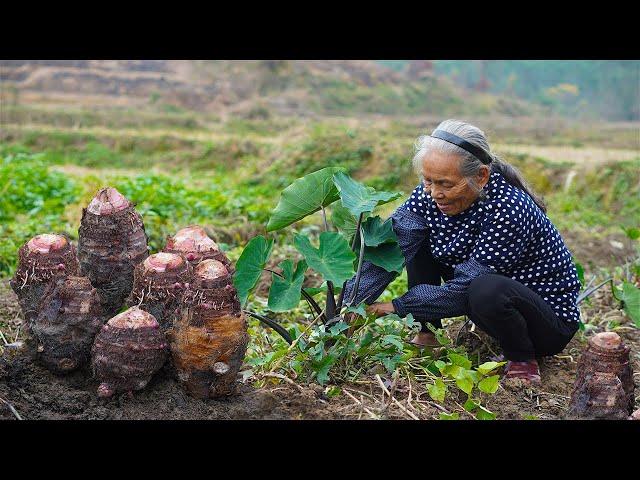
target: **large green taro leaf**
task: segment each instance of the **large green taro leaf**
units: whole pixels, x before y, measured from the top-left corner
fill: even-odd
[[[267,231],[274,231],[285,227],[307,216],[336,201],[339,197],[339,193],[333,182],[333,174],[339,171],[339,167],[327,167],[298,179],[282,191],[280,199],[267,225]]]
[[[351,278],[354,274],[353,263],[355,259],[355,255],[351,250],[347,241],[341,234],[334,232],[323,232],[320,236],[319,249],[313,247],[308,239],[301,235],[295,235],[294,244],[296,248],[305,258],[309,266],[322,275],[326,280],[338,285]]]
[[[378,216],[367,219],[367,220],[363,225],[364,236],[365,240],[365,245],[371,247],[376,247],[382,244],[389,243],[397,243],[397,238],[392,228],[392,220],[388,218],[385,222]]]
[[[394,271],[400,273],[402,270],[405,260],[403,253],[399,246],[397,243],[385,243],[375,247],[365,247],[364,260],[368,261],[390,272]]]
[[[268,303],[268,308],[274,312],[284,312],[292,309],[296,307],[300,301],[302,284],[304,280],[304,274],[307,269],[307,263],[303,260],[299,261],[294,272],[293,263],[290,259],[281,262],[279,266],[282,270],[282,277],[272,274],[272,283],[269,294]]]
[[[336,172],[333,176],[334,183],[339,191],[343,206],[349,210],[354,217],[358,218],[361,213],[372,212],[376,206],[387,203],[400,197],[401,193],[397,192],[376,191],[373,187],[368,187],[350,177],[343,172]]]
[[[255,286],[270,255],[273,245],[273,239],[268,240],[264,237],[260,235],[253,238],[246,246],[236,264],[236,271],[233,277],[233,282],[238,294],[241,305],[245,304],[249,294]]]
[[[625,281],[623,284],[622,299],[625,311],[632,320],[637,328],[640,328],[640,290],[631,283]]]
[[[348,240],[352,239],[357,227],[357,220],[340,202],[336,202],[331,206],[332,212],[331,220],[334,227],[336,227]]]

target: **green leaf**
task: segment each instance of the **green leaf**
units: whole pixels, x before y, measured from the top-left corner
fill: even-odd
[[[315,369],[316,373],[316,379],[320,385],[324,385],[327,381],[329,377],[328,374],[331,368],[337,360],[337,356],[334,354],[328,354],[321,359],[321,361],[317,364]]]
[[[355,313],[361,316],[362,317],[366,317],[367,315],[365,308],[365,305],[366,304],[363,303],[359,304],[361,305],[348,307],[345,312],[350,312]]]
[[[397,243],[386,243],[376,247],[365,247],[364,260],[368,261],[390,272],[396,272],[401,273],[405,260],[405,258],[402,251]]]
[[[308,239],[301,235],[295,235],[294,244],[296,248],[305,258],[309,266],[316,271],[324,276],[325,279],[336,284],[341,284],[352,277],[355,273],[353,266],[354,260],[356,258],[349,245],[342,235],[336,232],[323,232],[320,236],[319,249],[313,247]]]
[[[401,193],[397,192],[376,191],[373,187],[368,187],[356,181],[343,172],[336,172],[333,177],[335,185],[339,191],[343,206],[348,209],[356,219],[362,213],[372,212],[376,206],[387,203],[400,197]]]
[[[387,346],[391,344],[397,347],[398,350],[402,351],[403,349],[403,344],[399,336],[395,335],[386,335],[382,338],[382,342],[383,346]]]
[[[442,412],[440,413],[439,414],[439,419],[442,420],[459,420],[459,413],[455,412],[448,414]]]
[[[434,364],[439,371],[442,372],[444,368],[447,364],[444,362],[440,360],[436,360],[434,363]]]
[[[254,288],[271,253],[273,245],[273,239],[268,240],[264,237],[260,235],[253,238],[245,247],[240,257],[236,263],[236,271],[233,276],[233,283],[237,291],[241,305],[245,304],[249,294]]]
[[[333,182],[333,175],[341,169],[337,167],[327,167],[298,179],[282,191],[280,199],[269,220],[267,227],[268,232],[283,228],[305,217],[338,200],[339,193]]]
[[[457,365],[454,365],[448,364],[444,367],[443,367],[441,371],[443,375],[446,375],[450,377],[455,379],[461,377],[460,372],[464,370],[463,368]]]
[[[381,217],[377,216],[367,219],[363,224],[364,237],[366,246],[373,247],[386,243],[397,243],[397,238],[392,228],[392,219],[390,218],[383,223]]]
[[[307,268],[307,263],[303,260],[299,261],[294,272],[293,267],[293,262],[288,259],[281,262],[279,266],[282,270],[283,278],[272,273],[272,284],[269,292],[268,307],[272,312],[284,312],[297,307],[301,296],[301,290],[304,279],[304,274]]]
[[[623,303],[623,307],[628,316],[631,318],[637,328],[640,328],[640,290],[631,283],[625,281],[623,284],[622,294],[621,299]]]
[[[476,418],[479,420],[493,420],[497,417],[494,413],[479,405],[476,414]]]
[[[392,357],[384,357],[382,358],[382,362],[385,367],[389,373],[390,373],[394,372],[397,366],[400,362],[402,359],[402,354],[397,354]]]
[[[465,376],[456,380],[456,385],[464,392],[469,395],[471,394],[474,384],[474,382],[469,378]]]
[[[477,371],[484,375],[486,375],[492,371],[493,370],[505,364],[507,362],[499,362],[489,361],[491,362],[486,362],[482,364],[477,367]]]
[[[450,352],[448,355],[449,358],[454,365],[458,365],[464,368],[465,369],[470,369],[472,365],[472,362],[465,356]]]
[[[340,321],[329,328],[329,331],[333,337],[348,329],[349,328],[349,324],[341,320],[342,321]]]
[[[478,389],[485,393],[490,394],[497,392],[500,375],[493,375],[495,376],[488,377],[481,380],[478,384]]]
[[[350,240],[356,232],[357,224],[357,219],[339,202],[332,205],[332,212],[331,219],[332,223],[346,238]]]
[[[431,385],[427,385],[427,389],[429,394],[433,400],[437,401],[442,402],[444,401],[447,390],[447,386],[442,379],[436,377],[435,383]]]
[[[464,403],[463,407],[466,411],[471,412],[472,412],[480,405],[471,399],[469,399]]]
[[[632,240],[636,240],[636,239],[640,238],[640,228],[632,227],[628,227],[630,228],[623,228],[624,231],[628,238]]]

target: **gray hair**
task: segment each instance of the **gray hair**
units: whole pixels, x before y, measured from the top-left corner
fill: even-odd
[[[530,187],[518,169],[491,152],[487,138],[484,132],[475,126],[458,120],[449,119],[440,123],[434,130],[442,130],[455,135],[480,148],[489,153],[492,159],[489,166],[491,172],[500,172],[508,183],[520,189],[529,195],[542,211],[546,213],[546,207],[544,202]],[[467,179],[468,184],[483,198],[484,193],[474,179],[484,165],[477,157],[458,146],[441,139],[432,137],[428,135],[424,135],[417,138],[414,146],[415,152],[412,162],[416,172],[421,176],[421,161],[428,152],[435,150],[445,154],[454,154],[460,158],[460,174]]]

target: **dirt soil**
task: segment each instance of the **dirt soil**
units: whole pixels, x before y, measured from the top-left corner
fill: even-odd
[[[6,348],[0,356],[0,420],[15,419],[17,414],[24,419],[160,419],[164,420],[245,419],[436,419],[441,412],[462,411],[460,418],[473,418],[460,408],[465,399],[462,393],[449,395],[441,406],[431,400],[424,385],[400,376],[393,390],[391,377],[382,367],[356,383],[339,385],[339,394],[328,398],[325,388],[315,384],[296,384],[277,378],[264,378],[266,384],[261,389],[240,383],[237,395],[218,400],[200,400],[189,397],[165,369],[155,376],[144,390],[103,400],[96,397],[97,382],[88,368],[63,376],[54,375],[36,363],[28,345],[19,350]],[[483,404],[500,419],[565,419],[578,359],[590,335],[604,330],[612,322],[619,325],[614,329],[630,347],[636,392],[640,392],[640,330],[633,328],[620,311],[613,308],[609,293],[602,289],[594,295],[592,303],[584,314],[596,328],[585,334],[578,333],[561,354],[543,359],[541,366],[542,385],[533,387],[512,380],[502,383],[495,395],[483,397]],[[20,315],[16,300],[6,281],[0,281],[0,323],[8,344],[16,337],[25,338],[19,331]],[[460,338],[472,356],[477,355],[480,361],[488,361],[495,352],[492,345],[465,330]],[[449,337],[455,339],[462,324],[458,320],[447,327]],[[395,394],[393,402],[383,391],[381,383]],[[635,409],[640,408],[640,396],[636,395]]]

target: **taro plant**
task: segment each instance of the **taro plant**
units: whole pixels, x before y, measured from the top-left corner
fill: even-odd
[[[309,216],[321,212],[323,228],[316,246],[306,235],[294,234],[293,245],[303,258],[295,264],[292,260],[286,259],[279,264],[280,272],[270,270],[272,277],[267,306],[271,312],[284,312],[295,308],[302,299],[306,300],[319,318],[329,327],[340,321],[347,310],[354,307],[363,262],[367,260],[389,271],[400,273],[403,267],[404,259],[391,225],[391,220],[384,221],[378,216],[371,215],[378,206],[395,200],[400,196],[400,192],[377,191],[358,182],[336,167],[327,167],[298,179],[282,191],[281,197],[267,224],[267,232],[273,232],[283,229]],[[246,246],[237,262],[234,283],[243,308],[251,292],[255,288],[272,252],[273,240],[262,236],[256,236]],[[311,293],[302,287],[308,269],[313,270],[324,279],[325,298],[323,307],[314,298]],[[291,344],[293,340],[291,335],[270,318],[255,312],[246,312],[276,330]],[[344,298],[344,284],[355,275],[354,290],[350,298]],[[331,211],[331,227],[327,212],[328,207]]]

